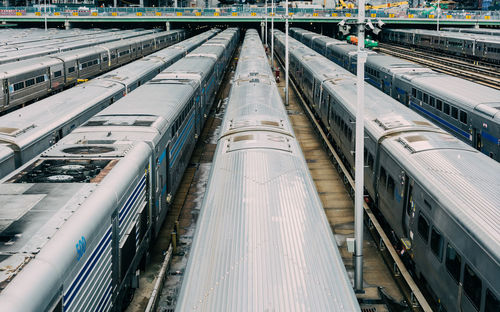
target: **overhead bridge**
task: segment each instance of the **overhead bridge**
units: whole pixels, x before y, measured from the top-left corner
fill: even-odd
[[[183,8],[99,8],[88,10],[73,10],[62,8],[52,8],[46,12],[38,10],[32,7],[18,7],[0,10],[0,23],[5,24],[44,23],[46,19],[48,23],[65,23],[66,25],[84,23],[90,23],[97,25],[104,23],[125,23],[129,24],[142,23],[148,23],[163,24],[167,22],[172,23],[198,23],[203,24],[222,23],[226,24],[261,23],[266,17],[270,20],[272,16],[271,7],[266,12],[264,8],[247,8],[243,9],[225,8],[217,9]],[[420,11],[409,9],[393,9],[368,10],[366,16],[372,20],[381,21],[388,25],[432,25],[438,23],[438,15],[432,11]],[[296,23],[331,23],[336,24],[342,21],[346,23],[357,23],[356,9],[348,10],[342,10],[290,9],[290,21]],[[443,11],[439,18],[439,25],[470,26],[487,26],[500,27],[500,12],[490,11],[473,11],[469,12],[459,11]],[[276,8],[274,15],[275,23],[283,23],[285,14],[284,8]]]

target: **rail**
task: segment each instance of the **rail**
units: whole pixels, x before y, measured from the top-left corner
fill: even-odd
[[[379,249],[383,256],[384,260],[392,272],[395,280],[406,298],[409,308],[413,311],[418,312],[432,312],[432,309],[405,266],[376,217],[368,205],[365,202],[363,206],[365,216],[364,220],[367,225],[374,240],[379,242]],[[349,189],[349,195],[353,198],[355,186],[355,182],[347,168],[343,163],[322,127],[309,107],[306,101],[292,79],[290,79],[290,85],[295,91],[301,105],[310,121],[314,124],[314,128],[320,137],[323,144],[327,151],[332,157],[332,161],[340,175],[343,176],[344,183]],[[278,55],[276,55],[275,59],[284,67]]]
[[[0,16],[11,17],[39,17],[43,16],[66,17],[76,17],[80,16],[95,17],[194,17],[207,17],[211,16],[222,17],[252,17],[257,18],[267,16],[271,16],[271,7],[266,8],[260,7],[234,7],[212,8],[182,8],[160,7],[111,7],[79,8],[47,7],[46,11],[41,7],[2,7],[0,10]],[[427,10],[396,7],[390,8],[366,10],[366,17],[371,18],[398,19],[413,19],[436,20],[438,16],[436,12]],[[322,19],[327,18],[355,18],[357,15],[357,9],[344,9],[340,10],[334,9],[290,8],[288,13],[292,16]],[[450,10],[441,12],[439,18],[443,23],[447,20],[488,21],[494,22],[500,20],[500,11],[474,11]],[[285,9],[281,7],[275,7],[275,16],[281,16],[285,15]]]

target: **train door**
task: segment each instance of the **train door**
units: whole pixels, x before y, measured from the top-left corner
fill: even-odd
[[[414,187],[414,181],[408,177],[405,173],[403,177],[404,180],[402,184],[404,184],[405,195],[404,196],[404,206],[402,220],[402,226],[404,233],[405,237],[411,236],[409,232],[410,226],[410,221],[414,216],[415,209],[414,202],[414,193],[413,195]]]
[[[2,82],[3,91],[2,92],[3,101],[3,105],[8,105],[9,101],[9,90],[8,83],[7,79],[4,79]]]
[[[477,150],[481,151],[483,145],[482,142],[481,132],[479,131],[475,128],[473,128],[473,137],[474,143],[473,141],[474,146]]]

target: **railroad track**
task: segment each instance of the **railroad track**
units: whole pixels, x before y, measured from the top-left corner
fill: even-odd
[[[414,312],[433,311],[431,307],[403,263],[397,252],[391,243],[389,238],[384,231],[382,226],[370,207],[364,202],[364,222],[368,229],[374,242],[378,245],[378,249],[387,267],[400,290],[405,298],[407,308]],[[290,76],[290,85],[297,97],[297,101],[311,123],[312,127],[316,133],[336,170],[343,181],[345,188],[350,197],[354,199],[354,188],[355,184],[354,179],[338,154],[321,123],[316,117],[308,105],[302,94]],[[284,72],[284,66],[282,60],[275,54],[275,59]],[[366,250],[365,245],[362,249]],[[361,298],[360,303],[364,302]]]
[[[439,72],[441,72],[482,84],[496,89],[500,89],[500,68],[494,65],[488,66],[474,64],[463,59],[437,55],[428,51],[420,51],[400,46],[385,44],[380,44],[378,50],[383,53],[412,61],[429,67]]]

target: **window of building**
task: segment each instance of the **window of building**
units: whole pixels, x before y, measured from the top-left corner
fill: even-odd
[[[418,224],[418,231],[420,235],[427,245],[429,233],[429,224],[425,217],[421,214],[419,215]]]
[[[442,258],[442,254],[443,240],[442,236],[433,226],[431,233],[431,249],[434,254],[438,259],[441,263]]]
[[[478,311],[479,309],[481,300],[482,282],[481,280],[468,264],[465,264],[464,276],[463,287],[466,295],[471,301]]]
[[[446,262],[445,260],[446,267],[448,271],[451,275],[457,284],[458,283],[460,278],[461,261],[461,257],[452,246],[448,243],[447,245],[446,254]]]

